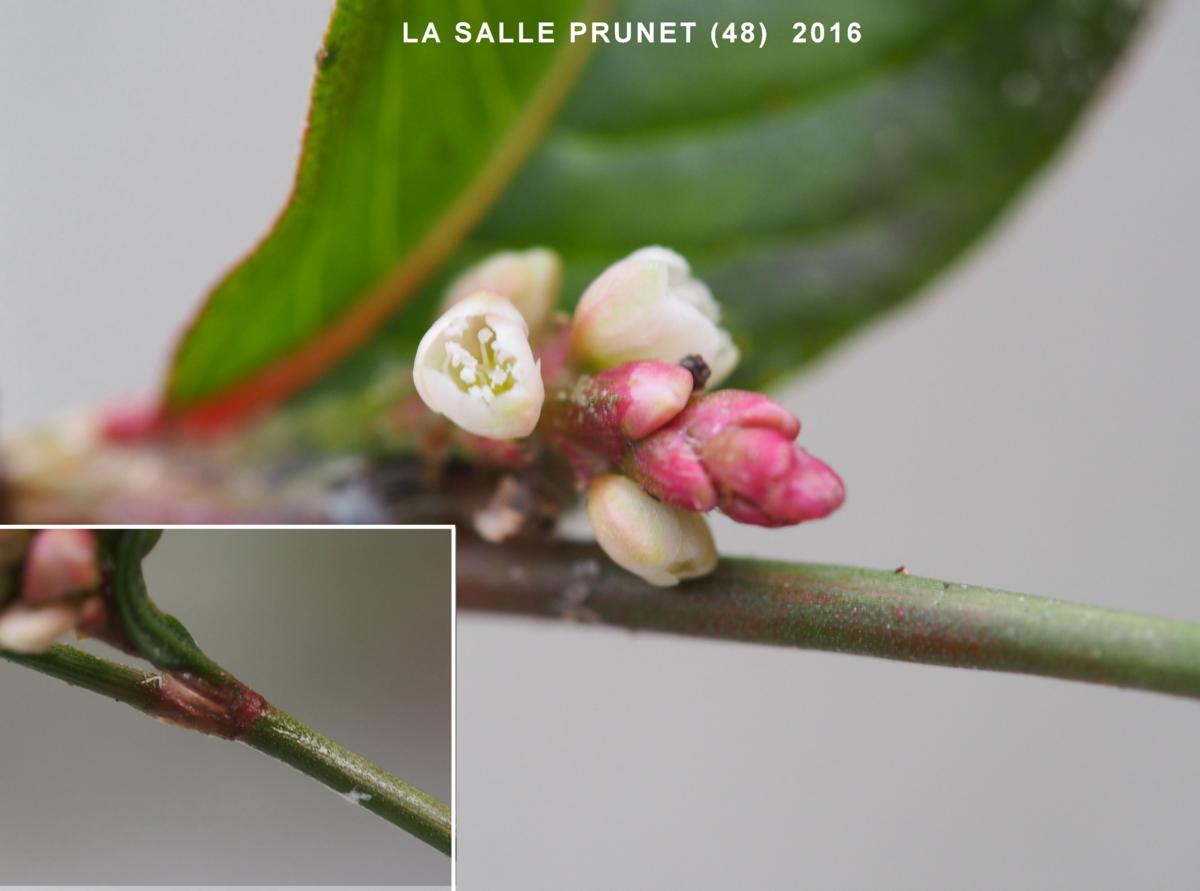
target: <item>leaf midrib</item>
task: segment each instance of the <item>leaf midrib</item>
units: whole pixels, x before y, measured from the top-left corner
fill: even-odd
[[[522,111],[497,141],[494,150],[461,194],[437,216],[433,225],[376,284],[341,312],[331,324],[293,350],[253,370],[232,385],[175,410],[194,431],[220,426],[262,407],[282,401],[324,373],[366,340],[418,291],[420,284],[463,242],[536,146],[539,136],[546,132],[583,68],[591,47],[583,41],[563,47],[547,66],[546,74]],[[601,16],[612,0],[587,0],[580,15],[590,18]],[[170,406],[170,382],[165,403]]]

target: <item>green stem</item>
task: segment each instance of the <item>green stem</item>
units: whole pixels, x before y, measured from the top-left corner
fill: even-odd
[[[268,706],[262,717],[246,734],[244,741],[256,749],[287,763],[447,854],[451,852],[452,823],[449,808],[437,799],[406,783],[334,741],[314,731],[284,712]]]
[[[560,618],[573,617],[633,629],[826,650],[933,664],[1039,675],[1200,698],[1200,625],[881,571],[833,566],[726,559],[711,576],[671,589],[652,588],[609,562],[595,546],[568,543],[497,547],[459,537],[457,587],[459,608]]]
[[[70,685],[91,691],[131,706],[147,714],[156,715],[158,697],[155,693],[160,675],[106,660],[69,646],[55,645],[48,652],[32,655],[14,653],[0,650],[0,657],[66,682]]]
[[[236,738],[269,755],[292,766],[449,855],[451,848],[452,827],[449,807],[272,706],[266,705],[258,718]],[[127,704],[147,714],[179,724],[188,724],[189,714],[181,711],[160,674],[108,661],[68,646],[56,645],[44,654],[24,655],[0,651],[1,658]]]

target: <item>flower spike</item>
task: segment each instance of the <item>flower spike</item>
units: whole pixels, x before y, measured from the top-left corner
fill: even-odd
[[[711,572],[717,556],[703,512],[719,509],[735,521],[767,527],[787,526],[826,516],[842,504],[846,490],[838,474],[795,444],[801,424],[789,411],[760,393],[713,389],[734,370],[739,352],[720,323],[720,308],[706,285],[694,276],[685,258],[663,247],[647,247],[611,265],[585,289],[572,318],[551,313],[561,273],[556,255],[543,249],[496,254],[466,271],[447,291],[448,308],[420,342],[413,376],[423,403],[462,428],[450,433],[442,423],[424,425],[427,458],[444,461],[449,454],[480,465],[489,473],[469,515],[481,537],[498,542],[547,526],[575,492],[586,491],[587,513],[601,547],[620,565],[658,586]],[[535,497],[535,479],[547,480],[551,498]]]

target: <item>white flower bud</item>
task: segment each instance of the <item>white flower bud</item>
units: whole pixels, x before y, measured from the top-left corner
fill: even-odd
[[[461,273],[449,286],[442,307],[447,308],[471,295],[481,291],[488,291],[507,298],[523,316],[530,330],[536,332],[545,325],[556,305],[561,285],[562,267],[557,254],[547,248],[534,248],[522,252],[506,251],[492,255]]]
[[[539,362],[533,357],[524,318],[509,301],[495,294],[480,292],[457,302],[434,323],[418,346],[413,374],[417,392],[428,407],[472,434],[506,440],[529,435],[537,424],[545,395]]]
[[[716,548],[706,520],[701,514],[681,510],[659,502],[646,493],[633,480],[618,474],[598,477],[590,484],[587,495],[587,514],[599,544],[614,562],[653,585],[664,587],[675,586],[680,580],[706,575],[715,568],[717,561]]]
[[[74,629],[80,617],[79,609],[70,603],[56,603],[32,607],[16,603],[0,614],[0,649],[27,654],[44,652],[62,635]]]
[[[713,387],[731,373],[740,357],[727,331],[719,327],[720,308],[706,285],[692,276],[690,268],[682,256],[664,247],[650,247],[639,250],[608,268],[586,289],[575,312],[570,347],[575,358],[594,369],[602,369],[630,361],[650,359],[675,363],[692,354],[699,354],[711,370],[709,385]]]

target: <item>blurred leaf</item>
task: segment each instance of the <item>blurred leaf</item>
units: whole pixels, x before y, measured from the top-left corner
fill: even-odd
[[[902,3],[886,0],[723,3],[643,1],[617,11],[632,18],[685,17],[707,22],[734,15],[767,23],[768,47],[635,47],[598,53],[551,135],[478,230],[474,245],[480,252],[504,244],[546,243],[563,252],[570,269],[567,288],[571,301],[605,264],[642,245],[659,242],[683,252],[714,289],[745,359],[731,384],[758,388],[804,365],[828,345],[905,299],[974,240],[1057,147],[1118,56],[1138,18],[1138,5],[1121,0],[930,0]],[[863,28],[861,44],[793,45],[793,21],[847,22],[851,9]]]
[[[930,0],[916,4],[885,0],[798,0],[789,4],[760,0],[731,5],[711,0],[628,0],[610,16],[617,21],[694,20],[700,23],[693,45],[612,45],[599,47],[550,134],[460,251],[454,266],[501,247],[545,244],[560,251],[567,262],[567,301],[572,304],[590,277],[612,261],[643,244],[665,243],[688,256],[725,306],[726,320],[743,350],[744,363],[732,384],[759,387],[802,366],[831,344],[909,296],[978,236],[1054,151],[1115,61],[1139,19],[1139,4],[1128,0]],[[327,381],[321,391],[359,384],[381,361],[411,352],[432,314],[443,272],[419,299]],[[733,17],[765,22],[770,36],[766,48],[708,44],[707,25]],[[193,366],[190,384],[172,391],[182,401],[219,390],[237,378]],[[276,327],[297,313],[257,307],[230,325]],[[792,44],[796,21],[825,23],[825,43]],[[829,25],[861,23],[861,43],[831,42]],[[441,183],[447,164],[431,156],[419,175]],[[452,131],[439,104],[425,126]],[[353,254],[338,258],[348,277],[361,272]],[[314,262],[301,250],[289,258],[299,270]],[[447,93],[465,92],[472,82],[462,75]],[[358,279],[369,288],[379,273],[374,265]],[[374,174],[377,183],[397,174],[385,165]],[[463,60],[484,51],[455,47]]]
[[[303,156],[290,202],[265,240],[216,286],[177,349],[167,386],[168,405],[175,409],[198,406],[220,393],[221,405],[207,405],[217,418],[294,391],[369,336],[450,252],[493,202],[543,132],[582,63],[586,47],[557,45],[460,45],[453,40],[456,20],[516,23],[513,5],[487,0],[451,4],[438,0],[342,0],[336,8],[321,55]],[[583,0],[523,0],[519,18],[564,22],[584,15]],[[405,22],[410,40],[420,39],[429,22],[437,25],[441,42],[405,43]]]

